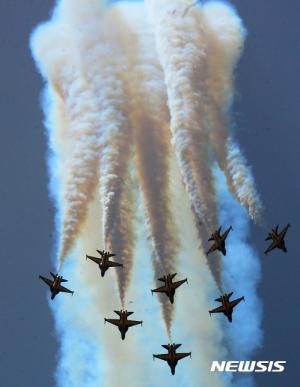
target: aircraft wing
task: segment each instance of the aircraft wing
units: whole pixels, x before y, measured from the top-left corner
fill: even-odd
[[[108,261],[110,262],[108,263],[110,267],[123,267],[123,264],[116,262],[112,261]]]
[[[61,292],[72,293],[73,295],[74,292],[68,289],[61,285],[58,286],[58,291]]]
[[[40,275],[39,278],[43,280],[48,286],[52,286],[53,285],[53,281],[47,278]]]
[[[183,279],[185,280],[182,280],[172,283],[173,288],[175,288],[175,289],[182,285],[183,283],[187,282],[187,279]]]
[[[168,354],[156,354],[158,355],[153,355],[154,358],[157,358],[161,360],[168,361],[170,360],[170,355]]]
[[[127,327],[131,327],[137,325],[142,324],[142,321],[131,320],[127,320],[126,325]]]
[[[163,286],[156,289],[150,291],[154,292],[167,293],[168,291],[167,287],[165,286]]]
[[[225,308],[224,305],[221,305],[221,306],[214,309],[208,312],[211,314],[212,313],[221,313],[225,312]]]
[[[242,298],[239,298],[230,302],[230,307],[231,307],[233,308],[243,300],[244,300],[244,297],[240,297]]]
[[[119,327],[122,325],[121,321],[118,319],[105,319],[107,318],[103,319],[106,321],[104,322],[107,322],[116,326]]]
[[[232,228],[230,226],[224,233],[222,236],[222,237],[224,241],[227,237]]]
[[[176,353],[175,358],[176,356],[176,360],[180,360],[188,356],[191,356],[191,352],[187,353]]]
[[[267,254],[268,253],[277,247],[278,243],[276,240],[274,241],[273,241],[265,251],[264,254]]]
[[[212,252],[216,251],[218,248],[218,244],[216,243],[214,243],[209,249],[206,253],[206,255],[210,254]]]
[[[102,260],[102,258],[95,257],[87,255],[86,254],[86,258],[87,258],[95,262],[95,263],[100,264]]]
[[[283,238],[284,238],[290,226],[289,224],[280,232],[280,236]]]

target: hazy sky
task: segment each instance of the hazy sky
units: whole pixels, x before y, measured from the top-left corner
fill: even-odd
[[[46,387],[54,385],[53,376],[57,343],[54,334],[53,320],[47,303],[48,293],[38,279],[39,274],[46,274],[51,267],[51,254],[53,246],[53,210],[47,194],[46,145],[39,100],[42,83],[33,63],[28,45],[29,34],[39,22],[48,19],[50,10],[54,2],[49,0],[2,0],[0,4],[1,26],[1,116],[1,175],[5,178],[0,190],[1,200],[1,241],[0,250],[2,262],[0,375],[4,387]],[[254,355],[257,360],[287,360],[288,365],[285,374],[265,374],[257,377],[257,386],[262,387],[272,387],[276,386],[293,387],[298,376],[296,362],[299,355],[299,328],[300,324],[299,301],[299,254],[296,248],[298,225],[300,186],[299,180],[300,138],[298,131],[300,127],[299,117],[300,97],[299,79],[300,57],[299,21],[300,3],[295,0],[250,1],[237,0],[230,2],[237,7],[249,32],[245,51],[238,68],[237,97],[234,112],[238,137],[251,165],[266,209],[266,217],[268,225],[291,223],[292,227],[287,238],[288,254],[277,252],[266,257],[261,255],[263,271],[260,293],[264,306],[264,343],[261,352]],[[264,250],[265,229],[253,227],[253,241],[259,252]]]

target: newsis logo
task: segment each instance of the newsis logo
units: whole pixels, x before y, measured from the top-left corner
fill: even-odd
[[[258,372],[262,373],[267,372],[280,373],[284,371],[285,367],[286,361],[220,361],[222,362],[217,361],[213,361],[211,367],[211,372],[240,372],[245,373]]]

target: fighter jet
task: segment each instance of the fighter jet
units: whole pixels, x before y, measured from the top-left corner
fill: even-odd
[[[208,240],[209,241],[214,241],[213,245],[210,248],[206,253],[206,255],[210,254],[210,253],[215,251],[218,250],[222,252],[225,257],[226,253],[225,241],[229,233],[232,229],[232,226],[231,226],[225,231],[223,235],[221,235],[221,231],[222,225],[219,229],[214,232]]]
[[[121,310],[119,311],[114,311],[119,317],[119,319],[104,319],[104,323],[108,322],[118,327],[119,331],[120,331],[122,340],[126,339],[125,338],[126,333],[130,327],[140,324],[142,325],[142,321],[128,320],[127,317],[135,312],[129,312],[126,310]]]
[[[232,301],[230,301],[230,297],[232,296],[233,292],[232,292],[228,294],[225,294],[214,300],[222,303],[222,306],[216,308],[210,311],[209,312],[210,316],[213,313],[224,313],[224,315],[228,318],[229,322],[232,322],[232,314],[234,307],[238,304],[243,300],[245,301],[244,297],[242,297]]]
[[[53,300],[58,293],[63,292],[70,293],[73,295],[74,292],[66,288],[61,285],[62,282],[67,282],[67,280],[57,274],[50,272],[53,278],[53,280],[47,278],[40,275],[39,278],[43,280],[49,287],[51,292],[51,299]]]
[[[290,224],[286,224],[288,225],[279,233],[278,234],[278,229],[279,225],[276,226],[274,230],[274,227],[268,235],[268,237],[264,240],[269,241],[267,240],[272,240],[272,242],[269,246],[264,253],[265,255],[269,253],[271,251],[276,248],[283,250],[285,252],[287,252],[284,239],[287,232],[290,226]]]
[[[191,356],[191,352],[187,353],[176,353],[177,347],[178,349],[181,345],[182,344],[178,344],[172,343],[174,344],[163,345],[161,346],[168,350],[168,354],[153,354],[153,359],[157,358],[162,360],[167,361],[168,365],[170,366],[172,375],[176,374],[175,373],[175,369],[178,362],[180,360],[188,356],[192,357]]]
[[[96,250],[101,256],[101,258],[86,255],[86,259],[90,259],[91,260],[98,264],[99,267],[101,272],[101,276],[104,277],[106,271],[111,267],[123,267],[123,264],[119,263],[109,260],[109,258],[115,256],[115,254],[111,254],[110,252],[102,250]]]
[[[166,294],[172,304],[174,303],[174,297],[176,289],[184,283],[187,282],[187,279],[182,280],[175,282],[173,282],[173,278],[178,274],[176,273],[172,274],[168,274],[168,275],[158,279],[160,281],[164,282],[164,286],[151,290],[152,294],[154,293],[152,292],[164,293]]]

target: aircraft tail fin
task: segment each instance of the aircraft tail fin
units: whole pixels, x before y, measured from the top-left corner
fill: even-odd
[[[215,301],[220,302],[222,302],[222,296],[220,297],[215,299]]]

